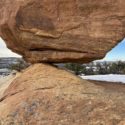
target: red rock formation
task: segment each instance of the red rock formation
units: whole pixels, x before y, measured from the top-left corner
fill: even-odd
[[[125,4],[124,0],[0,0],[0,35],[5,41],[10,49],[22,55],[27,60],[32,63],[45,62],[88,62],[97,59],[103,58],[107,51],[108,51],[125,37]],[[0,125],[73,125],[124,125],[125,121],[125,96],[124,92],[108,90],[103,87],[81,79],[66,71],[44,64],[35,64],[29,68],[16,78],[4,92],[0,89]]]
[[[4,39],[7,44],[8,48],[12,49],[13,51],[23,55],[26,60],[36,63],[37,62],[88,62],[97,59],[103,58],[107,52],[125,37],[125,4],[124,0],[64,0],[0,0],[0,36]]]
[[[109,87],[105,87],[102,85],[97,85],[91,82],[83,80],[68,72],[48,65],[42,64],[35,64],[29,68],[14,80],[4,93],[2,98],[0,98],[0,125],[125,125],[125,91],[118,89],[112,90],[114,89]],[[28,74],[33,74],[31,75]]]

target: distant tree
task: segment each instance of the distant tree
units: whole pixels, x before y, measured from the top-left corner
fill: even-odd
[[[97,69],[97,74],[109,74],[109,64],[107,62],[103,62],[103,63],[98,62],[96,65]]]
[[[115,74],[117,74],[118,70],[117,64],[116,63],[112,63],[110,67],[110,73]]]
[[[86,69],[84,73],[82,74],[89,75],[95,75],[95,73],[92,67],[91,67],[87,69]]]
[[[103,70],[101,65],[102,64],[98,62],[96,65],[97,69],[97,73],[100,74],[102,74]]]
[[[9,69],[19,71],[19,72],[24,69],[28,67],[30,65],[28,64],[24,61],[22,60],[18,60],[18,62],[14,64],[10,65]]]
[[[125,69],[124,67],[123,74],[125,74]]]
[[[118,69],[117,67],[118,71],[118,73],[121,74],[125,73],[124,72],[125,67],[125,63],[121,61],[119,61],[117,65]]]
[[[85,70],[85,66],[84,66],[81,64],[73,63],[69,63],[65,65],[66,68],[72,71],[77,75],[78,75],[82,74]]]
[[[117,62],[112,63],[112,65],[110,67],[110,73],[115,74],[124,74],[125,68],[125,62],[119,61]]]
[[[119,61],[117,62],[112,62],[114,63],[110,62],[112,63],[106,62],[100,62],[85,64],[79,64],[73,63],[69,63],[65,65],[66,68],[72,71],[77,75],[85,74],[86,75],[90,75],[105,74],[125,74],[125,62]]]

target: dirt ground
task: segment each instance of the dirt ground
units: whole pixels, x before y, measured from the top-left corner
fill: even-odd
[[[88,80],[88,81],[92,82],[97,85],[103,87],[105,90],[110,91],[123,92],[125,93],[125,84],[121,83],[109,82],[102,81],[98,81]]]

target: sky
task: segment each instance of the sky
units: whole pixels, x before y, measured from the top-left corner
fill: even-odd
[[[106,54],[105,58],[102,60],[111,61],[119,61],[117,60],[125,61],[125,38],[124,40],[119,43],[119,44]]]
[[[110,51],[109,51],[103,60],[108,61],[114,61],[121,60],[125,61],[125,38],[122,42],[121,40],[121,43],[120,43],[114,48]],[[6,45],[2,39],[0,37],[0,57],[21,57],[21,56],[17,54],[12,52],[11,50],[7,49]]]
[[[6,47],[6,45],[4,41],[0,38],[0,57],[20,57],[18,54],[14,53]]]

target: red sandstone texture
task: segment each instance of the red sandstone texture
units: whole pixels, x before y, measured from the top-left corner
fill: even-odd
[[[107,52],[125,37],[125,4],[124,0],[0,0],[0,36],[4,39],[7,44],[8,48],[12,49],[13,51],[18,53],[22,55],[27,60],[32,63],[43,62],[89,62],[93,60],[103,58]]]
[[[107,83],[108,85],[101,84],[90,81],[83,80],[72,74],[64,70],[53,67],[48,65],[42,64],[35,64],[27,69],[21,74],[11,83],[9,87],[7,87],[0,99],[0,125],[125,125],[125,92],[124,85],[118,85],[116,89],[113,84],[112,86]],[[28,74],[32,74],[32,76]]]

